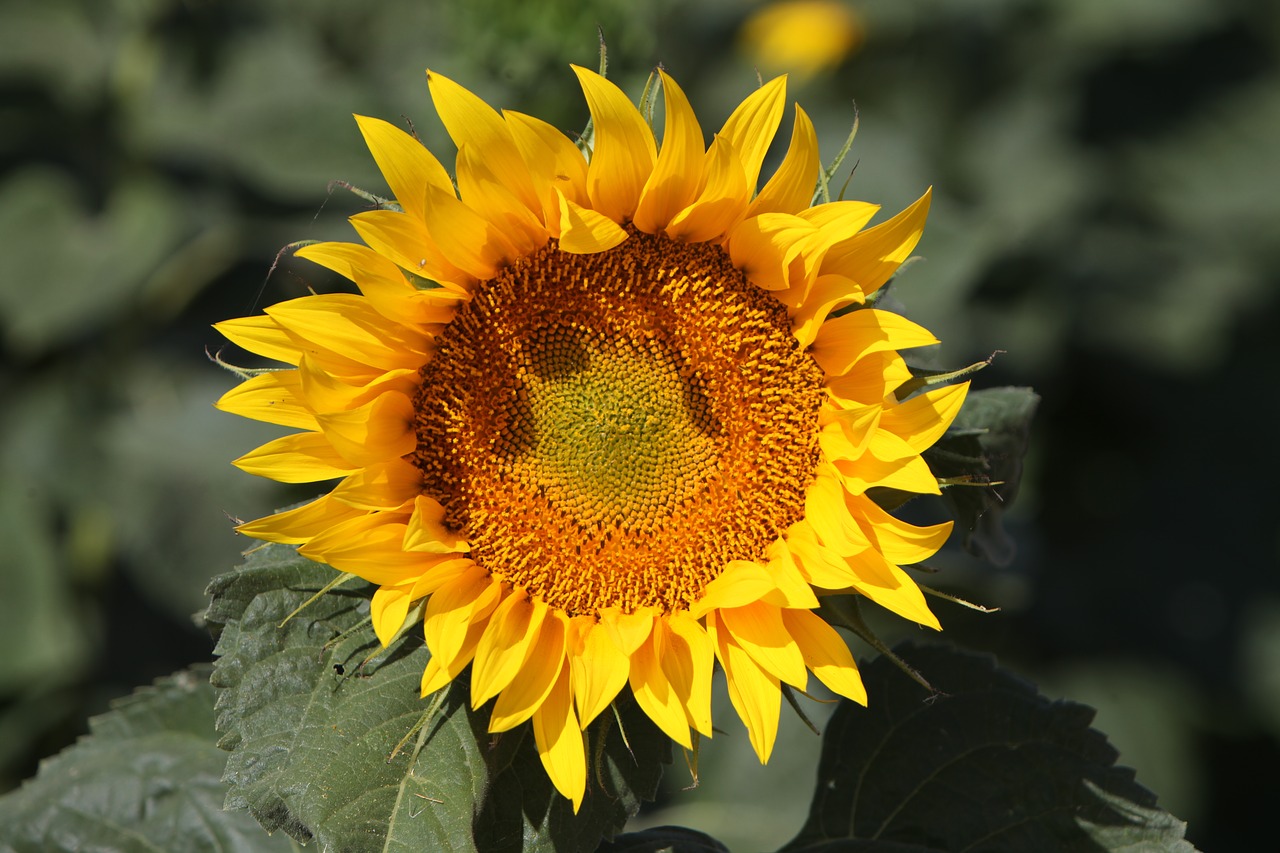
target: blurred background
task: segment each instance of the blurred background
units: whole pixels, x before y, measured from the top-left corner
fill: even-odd
[[[406,121],[449,163],[453,151],[432,109],[422,70],[436,68],[499,105],[579,130],[588,114],[567,64],[597,65],[598,28],[608,40],[611,78],[636,95],[659,62],[681,82],[710,133],[762,76],[791,71],[790,93],[815,119],[826,158],[838,151],[858,109],[862,126],[836,187],[855,169],[846,194],[899,210],[932,184],[936,197],[917,263],[893,287],[895,302],[945,341],[931,362],[958,367],[1002,350],[977,385],[1033,385],[1042,395],[1021,495],[1004,519],[1018,554],[999,568],[949,548],[930,582],[1002,611],[990,616],[939,603],[947,639],[997,656],[1050,694],[1098,707],[1097,724],[1205,851],[1269,847],[1280,750],[1280,530],[1275,522],[1279,409],[1264,385],[1280,361],[1280,4],[1239,0],[862,0],[858,2],[406,0],[3,0],[0,24],[0,792],[34,773],[39,759],[69,744],[110,698],[211,654],[211,642],[195,621],[207,580],[240,561],[231,518],[252,518],[312,494],[239,474],[228,461],[280,433],[210,407],[236,380],[208,360],[223,345],[208,325],[326,285],[313,267],[276,256],[295,239],[355,239],[344,219],[366,204],[330,181],[385,192],[350,114]],[[742,850],[776,848],[802,824],[820,742],[789,714],[771,767],[760,769],[722,694],[718,722],[728,733],[702,752],[698,790],[677,758],[662,799],[641,821],[693,825]],[[771,157],[777,162],[789,136],[790,112]],[[889,638],[921,634],[886,620]]]

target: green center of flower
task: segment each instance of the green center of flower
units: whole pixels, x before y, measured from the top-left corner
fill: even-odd
[[[633,232],[623,244],[599,254],[566,254],[553,241],[480,285],[439,337],[415,404],[418,445],[412,458],[423,473],[426,493],[444,505],[445,523],[469,542],[471,558],[498,578],[571,614],[652,606],[667,612],[690,606],[732,560],[763,560],[767,548],[791,525],[804,517],[805,495],[819,459],[818,414],[826,399],[823,371],[797,344],[784,306],[734,268],[723,248]]]
[[[684,364],[659,337],[635,339],[566,325],[547,325],[533,331],[525,349],[528,367],[519,373],[521,381],[508,430],[502,434],[497,452],[512,459],[515,477],[543,484],[547,498],[570,513],[584,527],[614,524],[625,530],[653,530],[704,484],[714,468],[720,428],[700,382],[680,375]]]

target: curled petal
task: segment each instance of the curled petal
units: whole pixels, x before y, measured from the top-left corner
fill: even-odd
[[[764,159],[779,125],[785,107],[786,89],[786,76],[780,76],[766,83],[742,101],[726,121],[718,136],[726,139],[739,154],[747,185],[754,192]]]
[[[657,153],[654,137],[643,117],[629,99],[618,87],[595,72],[573,65],[589,106],[594,127],[593,146],[587,174],[587,191],[593,208],[618,223],[630,220],[635,212],[643,189],[654,167]]]
[[[646,183],[634,217],[635,226],[646,233],[656,233],[667,227],[671,220],[695,198],[702,189],[704,149],[702,130],[682,89],[661,69],[666,117],[662,144],[654,170]]]
[[[862,232],[827,252],[825,260],[826,271],[842,274],[858,282],[865,294],[870,294],[883,285],[910,255],[922,235],[929,208],[931,196],[931,189],[909,207],[888,221]]]
[[[389,391],[354,409],[316,416],[321,429],[328,440],[343,457],[360,466],[387,462],[411,453],[418,442],[413,428],[414,414],[413,404],[406,395],[395,391]]]
[[[959,413],[967,394],[969,383],[965,382],[956,385],[946,386],[919,394],[898,405],[887,408],[881,421],[882,428],[900,437],[916,452],[921,452],[932,446],[946,431]]]
[[[870,353],[927,346],[938,343],[937,338],[925,328],[895,313],[877,309],[864,309],[854,311],[826,322],[819,331],[810,352],[819,365],[829,375],[843,374],[859,360]]]
[[[798,213],[808,208],[814,194],[821,165],[816,134],[813,124],[803,109],[797,104],[795,108],[795,120],[789,149],[782,163],[749,207],[745,216],[750,217],[768,212]]]
[[[627,232],[613,220],[593,210],[578,205],[557,190],[560,215],[560,247],[563,251],[576,254],[592,254],[605,251],[627,240]]]

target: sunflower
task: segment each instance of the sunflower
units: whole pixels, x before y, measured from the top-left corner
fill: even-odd
[[[222,410],[296,429],[235,461],[246,472],[289,483],[338,482],[312,503],[239,526],[250,537],[300,546],[300,554],[373,582],[372,625],[384,645],[419,618],[430,653],[420,685],[425,697],[469,670],[473,706],[493,701],[489,730],[500,733],[531,720],[539,755],[554,785],[578,809],[587,783],[585,729],[626,687],[657,726],[683,748],[712,733],[711,682],[716,661],[726,674],[729,696],[762,763],[774,747],[783,683],[804,690],[810,673],[833,692],[864,704],[867,697],[846,641],[815,612],[821,594],[853,591],[916,623],[939,628],[918,587],[901,568],[935,554],[952,526],[912,527],[879,507],[871,489],[937,494],[940,487],[920,454],[944,433],[966,397],[963,383],[899,399],[895,393],[911,376],[899,351],[937,343],[932,333],[900,316],[864,304],[908,256],[921,236],[930,194],[881,224],[866,228],[879,207],[852,200],[810,206],[820,171],[814,126],[798,105],[787,155],[758,193],[761,165],[785,110],[785,77],[760,86],[733,111],[710,146],[682,90],[661,71],[665,129],[659,146],[649,122],[619,88],[595,72],[576,67],[594,129],[581,146],[537,117],[495,109],[439,73],[427,73],[435,107],[457,147],[456,180],[416,138],[379,119],[356,116],[359,127],[395,199],[350,219],[363,242],[310,244],[296,253],[351,280],[361,292],[305,296],[216,327],[239,347],[292,367],[254,373],[217,403]]]

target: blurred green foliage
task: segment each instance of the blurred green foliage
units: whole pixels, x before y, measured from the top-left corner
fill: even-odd
[[[1043,397],[1022,494],[1006,519],[1020,552],[1010,567],[996,570],[953,550],[938,558],[932,584],[1005,609],[987,617],[942,604],[948,634],[1101,709],[1098,722],[1203,849],[1252,849],[1267,817],[1265,790],[1241,782],[1279,761],[1280,551],[1272,486],[1280,465],[1266,446],[1280,416],[1262,381],[1277,357],[1280,195],[1280,6],[1257,0],[861,0],[866,43],[832,72],[791,88],[815,120],[825,152],[837,151],[857,107],[862,118],[848,194],[899,209],[933,184],[936,198],[918,263],[897,281],[891,297],[946,342],[928,367],[957,367],[1004,349],[978,383],[1033,385]],[[752,58],[735,33],[758,1],[598,2],[255,0],[5,0],[0,10],[0,528],[0,787],[32,774],[35,760],[67,744],[108,698],[210,654],[208,635],[191,623],[209,578],[235,563],[240,547],[227,516],[252,517],[309,495],[238,474],[227,462],[276,433],[209,407],[234,380],[205,359],[223,345],[207,325],[331,283],[306,265],[275,257],[292,240],[352,237],[343,220],[363,202],[328,186],[334,179],[383,191],[350,113],[408,120],[446,162],[451,148],[431,109],[422,69],[438,68],[497,104],[581,129],[587,113],[566,64],[596,65],[598,29],[610,44],[610,76],[635,93],[659,61],[684,85],[709,132],[756,82]],[[737,772],[742,738],[722,738],[702,753],[702,788],[687,793],[673,771],[667,802],[704,812],[694,824],[735,848],[777,846],[792,822],[744,821],[723,808],[746,786],[768,784],[778,811],[804,814],[818,743],[797,724],[762,775]]]

